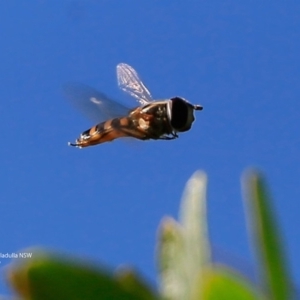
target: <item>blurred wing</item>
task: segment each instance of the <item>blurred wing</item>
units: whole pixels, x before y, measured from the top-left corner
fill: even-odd
[[[89,118],[95,122],[99,123],[106,120],[111,118],[120,117],[128,115],[130,109],[109,98],[105,95],[90,87],[86,85],[78,83],[68,83],[63,86],[63,90],[65,95],[75,107],[85,114]]]
[[[121,63],[117,65],[117,76],[118,84],[121,89],[137,99],[142,105],[144,105],[148,103],[153,101],[152,97],[149,91],[142,82],[139,78],[139,77],[136,71],[130,66],[124,63]]]

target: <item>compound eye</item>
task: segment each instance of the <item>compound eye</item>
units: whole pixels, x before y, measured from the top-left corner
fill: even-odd
[[[193,116],[194,107],[190,104],[181,98],[179,97],[175,97],[171,99],[172,103],[171,125],[176,131],[181,132],[189,130],[194,120],[194,114]]]

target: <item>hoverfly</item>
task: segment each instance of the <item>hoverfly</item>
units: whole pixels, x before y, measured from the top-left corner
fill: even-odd
[[[179,97],[175,97],[168,99],[154,101],[149,91],[140,79],[136,71],[126,63],[121,63],[116,66],[118,84],[121,89],[135,98],[140,104],[140,106],[130,109],[110,99],[105,95],[88,86],[80,84],[67,84],[64,89],[67,96],[78,108],[93,118],[98,124],[82,133],[74,143],[67,143],[71,146],[81,148],[99,144],[123,137],[131,137],[142,140],[170,140],[178,138],[178,132],[184,132],[189,130],[194,120],[194,110],[201,110],[204,108],[199,105],[193,105],[183,98]]]

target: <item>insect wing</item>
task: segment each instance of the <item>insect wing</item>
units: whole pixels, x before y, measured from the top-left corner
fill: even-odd
[[[149,91],[139,78],[138,74],[137,73],[132,67],[127,64],[123,63],[121,63],[117,65],[117,76],[118,84],[121,89],[137,99],[140,104],[144,105],[148,103],[153,101],[152,97]]]
[[[79,110],[84,113],[85,116],[98,123],[106,120],[111,118],[122,117],[127,115],[130,109],[115,101],[111,99],[104,94],[87,85],[79,83],[69,83],[64,85],[63,90],[65,95],[75,107]]]

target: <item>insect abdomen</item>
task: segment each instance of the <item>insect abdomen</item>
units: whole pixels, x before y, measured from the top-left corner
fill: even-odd
[[[145,139],[145,134],[142,132],[135,129],[131,118],[125,117],[123,118],[118,118],[112,119],[102,123],[100,123],[89,129],[83,132],[73,145],[73,143],[69,143],[69,145],[74,146],[81,148],[99,144],[106,142],[112,141],[115,139],[122,137],[134,137],[140,139]]]

